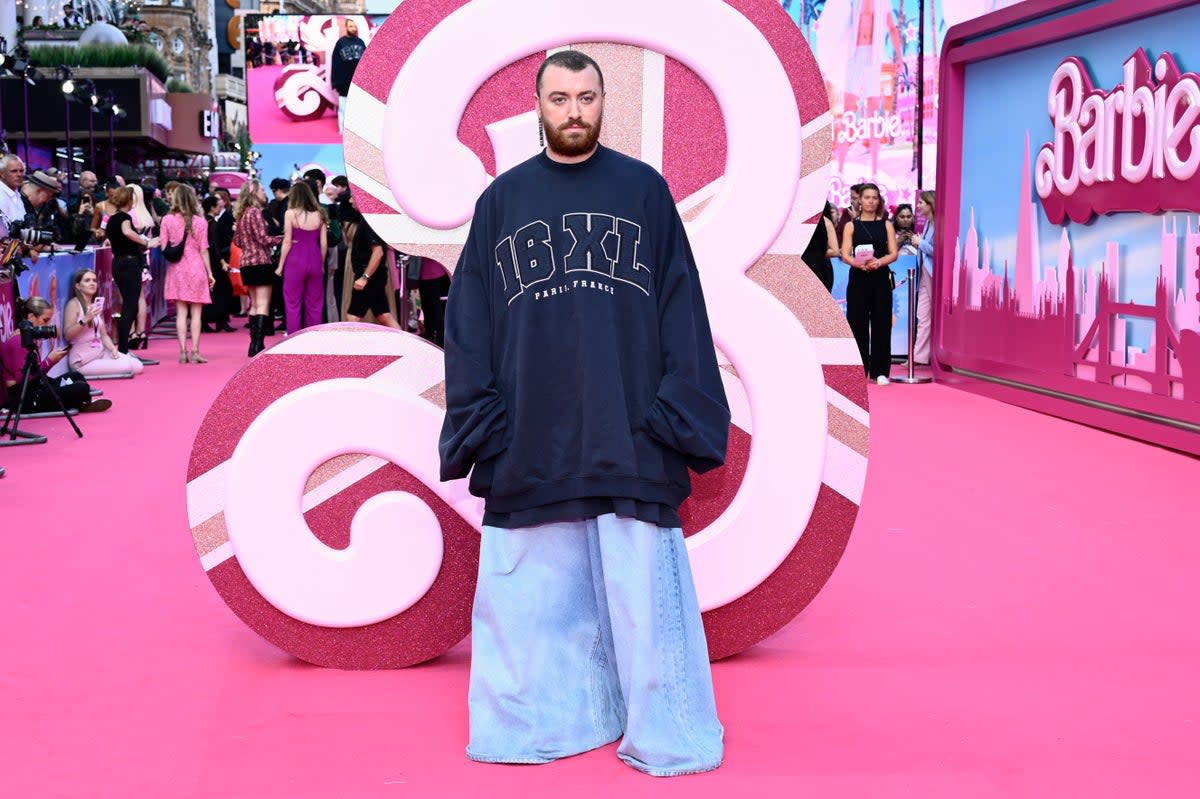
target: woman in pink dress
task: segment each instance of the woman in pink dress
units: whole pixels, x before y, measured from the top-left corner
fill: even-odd
[[[202,306],[211,302],[211,289],[215,282],[208,250],[207,223],[202,213],[195,191],[189,185],[181,184],[172,192],[170,213],[162,220],[160,240],[164,248],[178,243],[186,236],[183,257],[178,263],[168,263],[164,287],[165,298],[176,303],[176,327],[180,350],[179,363],[206,363],[199,349]],[[187,335],[190,323],[192,347],[187,348]]]
[[[294,335],[303,328],[320,324],[324,297],[324,264],[327,251],[327,219],[313,192],[306,183],[293,184],[289,192],[288,209],[285,213],[282,247],[277,275],[282,275],[285,310],[288,334]]]

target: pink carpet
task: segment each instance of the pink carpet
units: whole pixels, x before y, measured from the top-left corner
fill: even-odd
[[[392,672],[330,672],[298,663],[262,641],[229,612],[211,587],[192,547],[184,500],[185,469],[195,429],[224,381],[244,362],[246,336],[207,335],[208,365],[177,365],[170,342],[151,345],[164,362],[135,380],[99,383],[116,406],[105,414],[82,416],[85,438],[76,441],[62,419],[30,423],[52,435],[47,445],[0,450],[5,555],[0,560],[4,621],[1,797],[248,797],[268,799],[447,796],[661,796],[940,797],[1180,797],[1200,795],[1195,753],[1200,738],[1198,541],[1195,497],[1200,461],[940,386],[872,386],[873,461],[856,534],[831,582],[802,616],[766,643],[714,667],[728,747],[725,766],[707,775],[657,782],[618,763],[614,746],[544,767],[509,767],[474,764],[464,758],[468,646],[422,667]]]

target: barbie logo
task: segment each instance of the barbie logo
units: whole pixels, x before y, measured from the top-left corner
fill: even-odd
[[[1200,164],[1200,75],[1180,72],[1171,53],[1162,53],[1152,67],[1146,53],[1140,48],[1123,64],[1123,82],[1108,93],[1095,90],[1083,62],[1074,56],[1063,61],[1051,79],[1048,95],[1048,111],[1054,127],[1054,142],[1043,145],[1036,159],[1034,180],[1047,217],[1057,225],[1066,216],[1077,222],[1087,222],[1094,214],[1127,211],[1154,213],[1165,210],[1200,210],[1197,175]]]

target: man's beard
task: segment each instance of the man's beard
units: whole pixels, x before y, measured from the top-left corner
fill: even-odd
[[[589,153],[596,145],[601,131],[602,117],[599,117],[594,126],[577,120],[572,120],[557,128],[545,127],[545,135],[548,148],[557,154],[568,157],[575,157]],[[566,130],[572,127],[583,127],[584,136],[568,136]]]

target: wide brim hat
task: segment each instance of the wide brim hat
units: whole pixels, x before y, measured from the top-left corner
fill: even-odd
[[[56,194],[62,193],[62,184],[55,176],[39,169],[25,179],[27,182]]]

